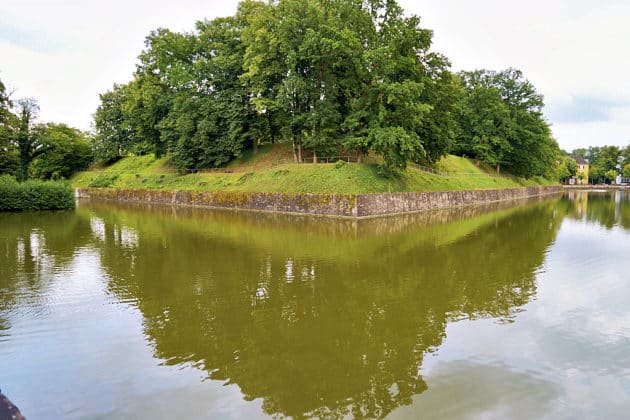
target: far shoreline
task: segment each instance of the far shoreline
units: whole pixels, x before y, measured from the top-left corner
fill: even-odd
[[[562,185],[563,189],[568,190],[594,191],[599,191],[604,190],[609,191],[626,190],[630,190],[630,185],[617,185],[597,184],[592,185]]]

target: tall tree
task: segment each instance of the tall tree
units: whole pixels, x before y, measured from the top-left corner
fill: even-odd
[[[330,54],[331,44],[330,36],[331,28],[327,17],[336,13],[335,2],[328,2],[331,7],[326,11],[321,2],[302,0],[283,0],[274,5],[265,6],[257,16],[250,13],[248,17],[249,27],[245,32],[247,47],[244,65],[246,71],[244,79],[253,90],[253,103],[260,113],[281,113],[284,136],[290,140],[293,146],[295,160],[301,163],[303,148],[307,144],[315,151],[329,139],[323,136],[333,121],[340,122],[336,106],[330,104],[335,98],[335,84],[331,79],[331,60],[335,54]]]
[[[94,157],[95,160],[101,162],[112,162],[134,150],[136,143],[137,136],[133,128],[130,114],[125,111],[125,104],[128,100],[128,86],[115,84],[111,90],[100,95],[101,102],[94,116],[95,133],[92,144]]]
[[[537,92],[533,84],[524,78],[521,71],[514,69],[508,69],[497,74],[498,83],[502,91],[502,97],[509,107],[511,118],[514,123],[513,135],[510,140],[513,148],[506,165],[515,175],[530,176],[543,176],[555,163],[559,154],[559,148],[556,141],[552,138],[550,128],[543,115],[544,101],[543,96]]]
[[[466,94],[462,103],[461,129],[457,147],[458,152],[469,154],[497,167],[497,172],[503,166],[514,174],[527,177],[544,175],[556,164],[559,154],[559,148],[551,136],[551,132],[542,112],[544,105],[543,98],[529,81],[525,79],[519,70],[509,69],[499,72],[484,70],[461,73]]]
[[[64,124],[47,123],[38,125],[33,129],[35,135],[42,144],[46,144],[46,152],[34,159],[31,165],[30,171],[33,177],[37,178],[50,179],[68,178],[76,172],[87,168],[92,161],[92,155],[91,146],[86,134],[75,128],[70,127]]]
[[[130,123],[136,137],[136,150],[141,154],[153,152],[158,159],[167,152],[167,145],[161,135],[160,124],[167,117],[172,105],[172,96],[168,88],[158,75],[151,72],[138,73],[132,82],[127,86],[129,96],[123,106],[123,111],[130,115]]]
[[[110,132],[123,139],[121,132],[132,129],[137,150],[142,152],[142,144],[149,146],[158,156],[167,151],[172,152],[172,161],[179,169],[194,169],[225,164],[249,147],[254,148],[262,141],[286,141],[292,143],[296,162],[302,162],[308,151],[315,162],[320,154],[337,153],[343,148],[356,151],[360,157],[371,151],[383,156],[386,166],[403,169],[408,161],[435,161],[448,152],[457,131],[455,117],[461,93],[458,80],[450,73],[448,59],[430,51],[432,32],[421,27],[418,16],[407,16],[394,0],[349,1],[345,0],[280,0],[266,3],[249,0],[240,3],[236,15],[198,23],[195,32],[183,34],[160,28],[150,34],[132,82],[125,87],[125,98],[104,121],[114,121],[112,130],[97,130],[104,144],[114,144],[105,133]],[[107,114],[105,102],[117,97],[103,97],[103,114]]]
[[[591,164],[591,168],[589,171],[589,178],[595,183],[599,183],[613,180],[617,177],[611,174],[619,172],[618,165],[620,168],[623,161],[620,147],[613,145],[609,146],[595,147],[589,147],[589,157]]]
[[[271,110],[282,115],[285,136],[293,143],[296,161],[302,161],[304,148],[312,151],[315,160],[319,151],[337,148],[342,144],[362,155],[371,150],[383,156],[387,165],[393,168],[404,168],[408,160],[435,160],[445,153],[451,143],[455,127],[452,112],[457,102],[457,88],[448,70],[448,61],[441,56],[429,52],[432,33],[420,27],[418,16],[406,17],[396,1],[349,2],[338,0],[282,0],[268,5],[258,14],[250,19],[250,26],[244,38],[246,42],[245,77],[253,88],[254,102],[260,110]]]
[[[48,146],[34,129],[34,121],[40,108],[33,99],[22,99],[18,101],[18,117],[17,128],[13,133],[11,140],[18,152],[19,160],[19,166],[18,179],[21,181],[28,179],[28,173],[31,162],[36,158],[48,150]]]
[[[350,117],[356,130],[352,138],[353,143],[363,150],[371,150],[383,156],[386,166],[396,169],[404,169],[408,161],[419,161],[427,157],[422,130],[434,106],[431,102],[427,90],[435,74],[427,63],[434,58],[428,51],[431,45],[432,31],[420,28],[420,19],[416,16],[406,17],[398,4],[394,1],[371,1],[367,3],[365,12],[372,18],[372,35],[368,40],[365,56],[368,71],[360,73],[365,77],[358,95],[352,105],[353,113]]]
[[[250,131],[254,111],[249,95],[240,77],[243,72],[244,47],[241,38],[242,27],[247,23],[238,13],[236,17],[219,18],[212,21],[197,22],[197,30],[194,35],[174,37],[163,47],[180,51],[177,63],[171,65],[168,75],[168,82],[174,95],[173,107],[162,125],[163,135],[168,141],[171,147],[173,164],[180,169],[198,169],[206,167],[217,167],[240,155],[245,148],[254,145]]]
[[[17,152],[11,143],[12,134],[15,128],[16,122],[16,117],[11,111],[12,104],[4,84],[0,81],[0,174],[13,174],[17,173],[19,162]]]
[[[179,75],[178,71],[189,52],[184,48],[182,52],[180,40],[185,39],[184,35],[160,28],[149,35],[145,41],[145,50],[140,54],[136,72],[133,81],[128,84],[128,96],[122,109],[130,115],[131,124],[137,137],[136,142],[139,153],[152,151],[158,159],[167,152],[169,144],[162,132],[164,121],[173,107],[174,93],[172,82]]]
[[[0,124],[6,124],[10,113],[10,108],[11,104],[8,93],[6,92],[6,88],[3,82],[0,79]]]
[[[461,109],[461,104],[464,92],[459,78],[450,72],[450,63],[446,57],[438,54],[432,54],[426,61],[428,79],[427,86],[424,91],[423,96],[424,100],[432,105],[431,109],[421,127],[419,133],[423,143],[426,154],[424,161],[431,165],[447,154],[455,147],[455,142],[460,129],[458,119]]]
[[[508,105],[503,100],[500,89],[494,81],[494,74],[483,71],[460,73],[465,91],[465,96],[462,103],[460,119],[461,129],[457,147],[459,153],[474,157],[496,167],[498,172],[512,149],[510,142],[510,137],[513,126]]]

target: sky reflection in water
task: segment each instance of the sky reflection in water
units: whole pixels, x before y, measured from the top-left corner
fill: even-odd
[[[85,201],[75,213],[0,214],[0,385],[29,418],[125,418],[214,417],[312,416],[477,418],[482,416],[520,418],[622,417],[630,406],[630,284],[626,281],[630,266],[630,201],[627,193],[576,193],[511,209],[506,205],[361,221],[234,213],[167,207],[125,206]]]

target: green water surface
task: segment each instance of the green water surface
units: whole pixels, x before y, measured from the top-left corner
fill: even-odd
[[[82,201],[75,212],[0,214],[0,387],[29,419],[86,418],[258,418],[262,417],[379,418],[626,418],[630,410],[630,195],[624,192],[602,193],[571,192],[560,198],[514,205],[508,204],[361,221]]]

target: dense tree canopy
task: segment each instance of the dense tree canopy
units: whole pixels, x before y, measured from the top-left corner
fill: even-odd
[[[509,69],[499,72],[483,70],[460,73],[465,93],[462,101],[460,119],[460,131],[456,148],[457,152],[474,157],[496,166],[498,171],[502,166],[514,174],[528,177],[533,176],[549,175],[557,164],[560,157],[560,151],[543,116],[542,111],[544,105],[543,98],[529,81],[525,79],[519,70]]]
[[[36,123],[36,119],[39,109],[37,102],[32,99],[19,99],[13,103],[6,92],[4,84],[0,80],[0,175],[9,174],[23,181],[30,177],[50,179],[67,178],[77,171],[86,168],[92,161],[91,145],[85,133],[62,124],[47,123],[47,124]]]
[[[0,79],[0,175],[8,173],[11,174],[17,173],[18,163],[18,158],[16,150],[11,146],[11,142],[14,128],[16,123],[16,117],[10,111],[12,104],[6,91],[6,88]]]
[[[0,123],[5,123],[10,113],[9,110],[11,104],[4,84],[0,79]]]
[[[558,164],[556,170],[556,175],[553,179],[557,179],[564,183],[568,182],[568,180],[572,177],[578,176],[578,165],[574,158],[568,155],[563,151],[563,156],[558,160]]]
[[[65,177],[82,166],[91,155],[98,162],[110,162],[129,154],[155,153],[156,158],[168,154],[174,167],[182,171],[219,167],[263,143],[285,142],[293,145],[295,162],[314,161],[323,156],[355,155],[360,162],[366,154],[377,155],[389,170],[403,170],[409,162],[432,165],[449,152],[473,157],[519,176],[544,176],[555,178],[571,176],[572,170],[552,138],[549,126],[543,116],[543,98],[519,70],[462,72],[458,75],[451,73],[449,59],[431,50],[433,32],[422,27],[419,17],[405,14],[395,0],[280,0],[267,2],[244,0],[233,16],[198,22],[192,32],[177,33],[161,27],[149,34],[130,83],[114,85],[111,90],[100,95],[101,104],[95,112],[91,154],[86,152],[84,134],[61,125],[35,126],[32,122],[33,110],[18,106],[15,113],[0,81],[0,170],[25,178],[30,169],[38,177]],[[611,168],[603,164],[593,172],[602,176]]]
[[[404,168],[409,161],[433,163],[448,152],[457,131],[455,116],[460,94],[459,82],[449,71],[450,64],[446,58],[430,51],[432,32],[421,27],[418,16],[406,16],[395,1],[350,2],[342,0],[281,0],[273,3],[243,1],[234,16],[198,22],[193,33],[175,33],[163,28],[149,34],[132,81],[101,96],[102,103],[96,115],[96,156],[102,159],[112,159],[131,150],[128,140],[159,156],[168,151],[175,166],[182,170],[219,166],[262,142],[286,141],[293,144],[296,162],[342,151],[357,153],[359,157],[369,152],[380,154],[389,168]]]
[[[74,173],[87,168],[92,161],[91,145],[85,134],[79,130],[63,124],[48,123],[38,125],[34,128],[35,134],[39,141],[46,146],[46,152],[34,159],[30,168],[30,173],[33,178],[48,179],[55,179],[68,178]]]
[[[624,165],[630,162],[630,144],[625,149],[611,144],[610,146],[592,146],[588,148],[581,148],[573,150],[572,154],[588,160],[590,167],[588,176],[589,182],[594,184],[615,181],[618,174],[623,176]]]
[[[12,145],[17,149],[19,162],[19,170],[17,174],[18,179],[22,181],[28,179],[28,172],[31,162],[46,151],[48,147],[37,134],[34,128],[34,121],[40,108],[35,101],[31,99],[23,99],[18,102],[18,118],[19,120],[11,137]]]
[[[131,126],[131,118],[126,112],[123,107],[127,101],[127,95],[128,87],[121,85],[114,85],[112,90],[100,95],[101,103],[96,111],[94,118],[94,122],[96,133],[93,139],[93,150],[94,158],[100,162],[112,162],[120,157],[132,152],[137,152],[136,147],[135,133]]]

